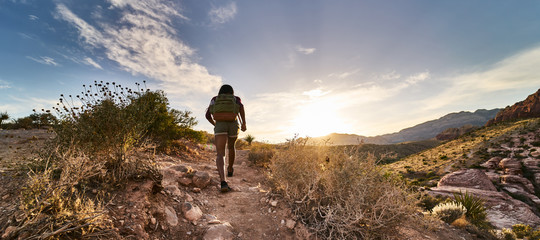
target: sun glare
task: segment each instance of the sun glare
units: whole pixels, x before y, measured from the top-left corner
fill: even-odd
[[[293,118],[290,130],[291,133],[298,134],[302,137],[306,136],[311,137],[318,137],[327,135],[336,132],[350,132],[350,126],[343,121],[336,109],[336,105],[334,103],[327,101],[315,101],[300,107],[300,110],[297,115]]]

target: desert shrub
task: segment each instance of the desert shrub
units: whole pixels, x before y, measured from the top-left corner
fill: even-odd
[[[250,147],[252,143],[255,139],[256,138],[252,135],[248,134],[244,139],[248,144]]]
[[[445,202],[447,203],[443,203],[439,204],[432,209],[432,214],[443,221],[450,224],[459,218],[466,214],[466,209],[461,203],[455,202]]]
[[[443,197],[439,195],[434,197],[428,194],[423,194],[425,195],[420,195],[419,200],[420,201],[416,204],[424,210],[429,211],[439,204],[445,201],[448,198]]]
[[[254,164],[261,166],[268,166],[270,162],[276,151],[275,150],[273,146],[269,144],[259,144],[252,146],[248,155],[248,160]]]
[[[390,237],[395,234],[396,227],[414,219],[415,208],[409,194],[404,190],[402,183],[394,179],[392,175],[384,174],[373,156],[363,155],[337,148],[311,146],[307,146],[304,140],[292,138],[282,150],[276,152],[270,163],[271,178],[277,191],[281,192],[291,204],[296,215],[307,226],[319,237],[331,239],[373,239]]]
[[[87,238],[98,234],[106,237],[106,229],[111,229],[110,221],[106,215],[102,198],[89,198],[85,191],[90,179],[98,175],[107,174],[100,171],[102,163],[91,161],[87,156],[80,152],[71,151],[63,154],[60,165],[48,164],[45,170],[38,172],[31,171],[26,186],[22,188],[20,208],[25,214],[23,224],[10,236],[14,237],[25,232],[29,239],[54,239]],[[61,172],[55,171],[59,166],[63,167]]]
[[[522,224],[516,224],[512,226],[512,230],[518,239],[519,238],[523,238],[530,235],[532,232],[532,227],[528,225]]]
[[[128,165],[124,165],[129,159],[134,150],[146,144],[151,143],[157,145],[158,150],[165,150],[170,147],[175,139],[184,138],[196,139],[198,141],[204,141],[203,133],[190,129],[197,123],[189,111],[180,111],[169,108],[167,99],[162,91],[151,91],[147,89],[132,90],[113,83],[96,82],[88,87],[83,85],[85,91],[75,97],[79,102],[74,101],[71,95],[67,96],[61,95],[60,102],[55,109],[60,116],[61,122],[54,129],[57,134],[55,140],[61,149],[67,149],[73,146],[78,148],[95,161],[105,161],[105,167],[112,175],[113,181],[124,179],[137,173],[130,173]],[[149,161],[141,163],[148,165]]]
[[[241,139],[237,139],[237,141],[235,143],[235,149],[240,149],[238,150],[246,149],[248,148],[248,144],[245,140]]]
[[[460,204],[465,207],[466,211],[465,215],[470,222],[478,226],[483,225],[486,221],[486,215],[487,217],[486,209],[484,205],[484,200],[476,197],[466,192],[464,193],[460,192],[459,194],[454,194],[454,201]]]
[[[56,117],[49,112],[45,112],[43,109],[44,113],[34,113],[28,116],[16,119],[14,121],[11,127],[11,128],[16,129],[22,128],[27,129],[39,128],[48,126],[52,126],[58,123],[58,121]]]
[[[510,229],[503,228],[500,233],[499,236],[500,239],[507,240],[515,240],[516,238],[516,236],[512,230]]]
[[[529,240],[540,240],[540,229],[538,229],[534,231],[530,234]]]

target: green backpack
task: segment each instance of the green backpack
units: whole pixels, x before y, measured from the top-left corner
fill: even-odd
[[[240,106],[236,101],[236,97],[232,94],[219,94],[216,98],[213,105],[211,105],[209,110],[213,117],[215,121],[235,121],[237,116],[239,112]]]

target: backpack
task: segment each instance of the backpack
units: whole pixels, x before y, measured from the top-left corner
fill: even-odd
[[[239,104],[236,101],[236,97],[232,94],[220,94],[215,98],[214,104],[210,105],[209,109],[215,121],[235,121],[240,108]]]

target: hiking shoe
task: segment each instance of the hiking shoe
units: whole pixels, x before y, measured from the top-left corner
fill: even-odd
[[[234,169],[232,170],[227,172],[227,177],[232,177],[233,175]]]
[[[220,189],[222,193],[228,192],[232,190],[231,189],[228,185],[226,181],[222,181],[221,184],[221,189]]]

